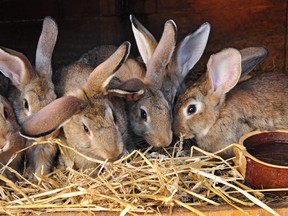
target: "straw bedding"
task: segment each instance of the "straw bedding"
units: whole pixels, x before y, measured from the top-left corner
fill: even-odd
[[[53,172],[47,176],[38,174],[33,181],[25,178],[7,166],[2,168],[2,172],[6,169],[13,171],[20,180],[15,184],[0,174],[0,179],[5,183],[0,189],[1,198],[0,203],[0,213],[5,213],[9,215],[23,214],[28,215],[32,213],[40,214],[41,213],[69,211],[80,212],[116,211],[120,214],[155,213],[164,209],[172,212],[175,206],[182,207],[200,215],[205,215],[196,207],[208,205],[220,205],[227,203],[243,212],[239,206],[250,206],[257,205],[276,215],[274,211],[265,204],[272,201],[270,197],[265,197],[262,192],[252,190],[243,184],[243,178],[233,165],[232,159],[224,160],[216,154],[211,154],[193,146],[188,153],[183,148],[183,141],[179,140],[171,149],[165,149],[160,153],[151,152],[151,148],[144,151],[135,151],[114,162],[99,162],[99,166],[93,170],[77,171],[70,168],[55,168]],[[67,146],[59,140],[55,139],[54,143],[58,144],[63,153]],[[48,145],[52,142],[34,143]],[[91,173],[96,173],[92,178]]]
[[[169,212],[173,212],[173,208],[178,206],[200,215],[205,215],[197,207],[209,205],[219,206],[224,204],[228,204],[243,212],[240,206],[250,206],[257,205],[273,214],[279,215],[273,210],[266,203],[284,201],[288,201],[287,197],[279,198],[274,196],[264,195],[265,190],[253,190],[243,184],[243,178],[233,163],[233,158],[225,160],[215,154],[206,152],[194,146],[188,150],[183,148],[183,140],[181,139],[174,146],[166,149],[162,149],[161,154],[154,152],[150,148],[143,151],[135,151],[114,162],[98,161],[76,152],[79,156],[100,163],[94,170],[74,170],[70,167],[62,168],[55,168],[53,172],[46,176],[39,174],[33,178],[26,178],[8,166],[4,166],[0,171],[0,197],[0,214],[15,215],[24,215],[70,211],[96,214],[100,211],[119,212],[119,215],[143,213],[158,213],[164,209]],[[56,139],[49,142],[36,143],[32,145],[42,145],[57,144],[64,155],[68,147],[60,140]],[[19,180],[14,183],[2,175],[6,168],[15,174]],[[201,71],[196,74],[200,76],[204,71],[200,64]],[[227,147],[232,148],[232,145]]]

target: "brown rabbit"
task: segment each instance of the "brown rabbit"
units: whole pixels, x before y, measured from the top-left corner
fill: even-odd
[[[174,121],[173,128],[176,135],[182,134],[186,139],[195,137],[197,144],[202,148],[208,151],[214,152],[223,148],[232,143],[237,142],[242,135],[253,130],[270,130],[288,128],[288,75],[280,73],[262,73],[236,85],[241,74],[241,54],[238,50],[230,48],[213,55],[210,58],[207,65],[207,73],[200,78],[197,82],[186,88],[177,101],[174,112]],[[232,156],[232,149],[222,154],[225,156]],[[243,68],[252,68],[248,65],[242,65]],[[250,65],[253,61],[248,62]]]
[[[164,30],[158,45],[152,34],[132,15],[130,17],[132,27],[139,51],[143,60],[146,65],[146,72],[135,60],[130,59],[117,71],[116,75],[122,82],[120,86],[117,86],[118,91],[124,96],[123,92],[127,91],[128,110],[129,120],[131,128],[136,135],[145,139],[147,143],[155,147],[164,147],[169,145],[172,140],[172,106],[176,91],[186,75],[199,59],[203,52],[207,42],[210,29],[208,22],[202,26],[195,32],[187,36],[175,49],[176,39],[176,25],[172,20],[168,20],[165,24]],[[133,96],[127,89],[132,87],[138,93]],[[114,91],[117,95],[117,90],[110,89],[110,92]]]
[[[21,124],[32,114],[38,111],[46,105],[56,99],[56,95],[54,91],[54,86],[52,82],[52,71],[51,60],[52,54],[56,41],[58,32],[57,25],[53,19],[49,17],[46,17],[43,22],[43,28],[37,46],[35,64],[35,68],[33,68],[30,62],[23,54],[7,48],[0,48],[0,70],[4,75],[10,79],[13,85],[8,93],[8,97],[12,104],[19,124]],[[49,172],[57,151],[56,145],[39,145],[28,150],[28,167],[29,165],[34,172],[41,172],[43,165],[43,173],[46,174]]]
[[[130,50],[130,42],[124,42],[116,51],[115,53],[93,70],[89,65],[78,62],[69,66],[67,72],[59,73],[65,76],[60,78],[65,86],[64,91],[64,96],[54,101],[26,120],[22,126],[21,133],[29,137],[41,136],[56,130],[63,125],[65,140],[66,144],[75,149],[81,153],[92,158],[100,160],[114,160],[122,154],[124,145],[123,141],[127,128],[127,122],[123,100],[118,101],[113,98],[109,98],[107,89],[114,72],[125,62]],[[76,154],[73,150],[69,151],[72,161],[68,160],[63,157],[66,166],[72,166],[77,169],[85,169],[95,167],[95,162],[92,162]]]
[[[17,122],[15,117],[13,108],[7,99],[0,95],[0,128],[1,126],[0,135],[0,166],[1,168],[9,162],[17,151],[22,150],[25,146],[25,139],[19,135],[19,131],[20,127]],[[22,170],[23,164],[22,157],[23,153],[18,153],[14,159],[7,165],[19,172]],[[16,180],[15,176],[5,168],[4,173],[8,178],[12,180]]]

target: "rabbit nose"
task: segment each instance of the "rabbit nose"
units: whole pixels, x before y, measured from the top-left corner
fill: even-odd
[[[173,134],[171,130],[168,135],[166,135],[162,136],[160,134],[158,138],[157,136],[157,141],[153,143],[155,144],[153,145],[154,144],[150,144],[152,145],[155,147],[166,147],[170,145],[172,141],[172,138]]]
[[[122,158],[120,157],[124,154],[122,153],[115,153],[113,152],[112,154],[112,151],[109,155],[108,154],[106,158],[109,159],[107,160],[112,162],[118,160],[120,158]]]
[[[123,153],[123,146],[120,142],[116,147],[115,145],[115,148],[107,150],[103,152],[105,156],[104,158],[109,160],[110,161],[114,161],[121,157]]]
[[[168,136],[165,137],[164,142],[163,141],[164,147],[170,146],[169,145],[171,144],[173,135],[172,131],[170,131]]]
[[[122,153],[120,154],[116,157],[112,160],[115,161],[116,161],[121,158],[124,154],[125,153]]]

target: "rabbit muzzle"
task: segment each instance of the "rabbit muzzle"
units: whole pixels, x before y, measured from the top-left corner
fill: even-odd
[[[176,121],[174,121],[173,126],[173,131],[176,136],[181,137],[184,139],[190,139],[195,137],[195,136],[192,131],[188,128],[187,128],[182,124]]]
[[[118,159],[122,156],[123,152],[123,144],[120,144],[120,145],[114,148],[113,150],[109,149],[103,149],[101,153],[100,154],[100,158],[103,160],[114,161]]]
[[[151,146],[156,147],[166,147],[170,145],[172,141],[173,134],[172,131],[170,131],[164,134],[162,133],[163,134],[158,133],[153,135],[154,136],[148,136],[145,138],[146,140]]]

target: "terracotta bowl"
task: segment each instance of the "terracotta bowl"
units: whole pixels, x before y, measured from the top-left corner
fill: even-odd
[[[287,194],[288,192],[288,130],[278,130],[276,131],[257,131],[249,133],[245,135],[240,138],[239,145],[235,145],[233,149],[236,155],[235,164],[239,166],[239,170],[244,177],[246,182],[253,188],[258,189],[285,188],[287,188]]]

